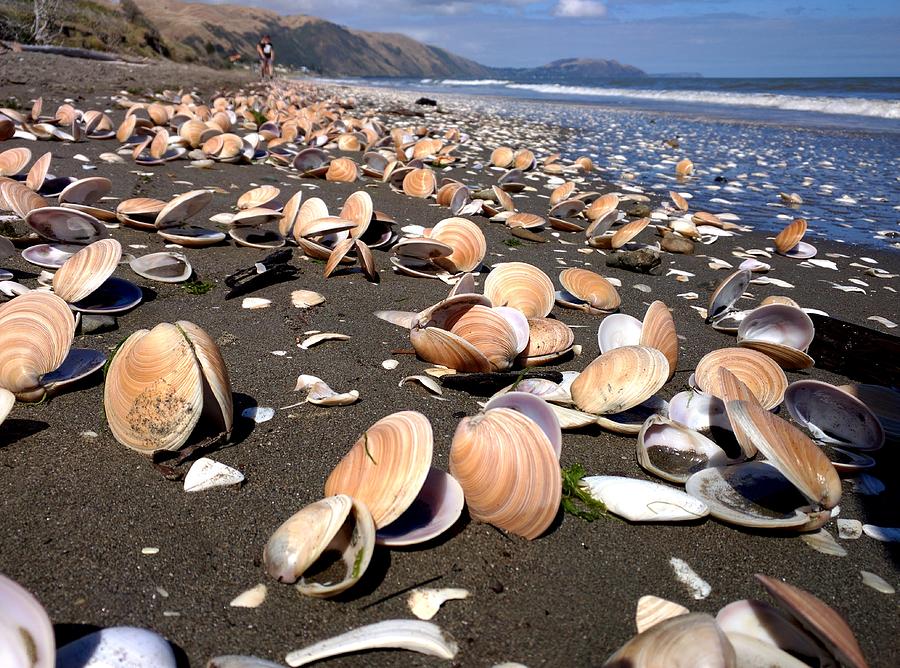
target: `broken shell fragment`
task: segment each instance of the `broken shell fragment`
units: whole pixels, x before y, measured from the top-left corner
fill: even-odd
[[[407,599],[407,605],[417,618],[423,620],[430,620],[436,615],[443,603],[449,600],[462,600],[470,597],[470,593],[467,589],[453,588],[446,588],[440,589],[427,588],[414,590]]]
[[[590,476],[583,478],[582,483],[593,498],[603,503],[609,511],[633,522],[664,522],[697,520],[709,514],[709,509],[706,504],[678,489],[657,483],[638,479],[618,476]]]
[[[692,613],[666,619],[632,638],[603,664],[604,668],[652,668],[665,666],[675,668],[699,667],[712,668],[734,668],[738,665],[734,649],[723,632],[712,617],[706,614]]]
[[[276,529],[265,546],[263,557],[268,574],[281,582],[292,583],[301,581],[295,586],[300,593],[319,598],[334,596],[352,587],[364,574],[372,556],[375,542],[375,529],[371,514],[363,503],[346,495],[341,494],[324,498],[301,509]],[[303,576],[324,556],[333,551],[338,552],[345,571],[338,580],[324,582],[306,581]]]
[[[651,595],[645,595],[639,599],[636,607],[635,622],[638,633],[642,633],[659,623],[668,619],[691,613],[687,608],[671,601]]]

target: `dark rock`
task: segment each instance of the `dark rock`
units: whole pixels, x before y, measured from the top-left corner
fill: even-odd
[[[618,251],[607,256],[606,261],[606,266],[619,268],[634,272],[648,274],[657,273],[661,263],[661,252],[655,248],[645,247],[640,249],[631,251]]]
[[[262,287],[294,278],[298,272],[296,268],[289,264],[293,254],[292,249],[281,249],[270,254],[260,262],[256,263],[252,266],[239,270],[225,278],[225,285],[231,289],[225,298],[229,299],[249,293]]]
[[[437,106],[437,102],[431,98],[421,97],[415,101],[415,105],[432,106]]]
[[[117,321],[115,317],[107,315],[100,315],[82,314],[80,321],[81,334],[97,334],[110,331],[117,330]]]
[[[652,210],[650,206],[644,203],[634,203],[625,210],[626,215],[637,218],[641,218],[650,217]]]

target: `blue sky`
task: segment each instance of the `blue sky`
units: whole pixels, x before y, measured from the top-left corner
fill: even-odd
[[[400,32],[491,66],[536,66],[563,57],[613,58],[651,72],[698,72],[708,76],[900,76],[900,0],[503,0],[495,2],[459,0],[231,0],[235,3],[263,7],[283,13],[307,13],[358,29]],[[200,0],[219,4],[223,0]]]

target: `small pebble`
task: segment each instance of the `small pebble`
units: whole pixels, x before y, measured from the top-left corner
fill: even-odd
[[[860,573],[864,584],[882,593],[890,595],[895,594],[895,588],[888,583],[885,579],[878,575],[869,571],[861,570]]]
[[[862,524],[859,520],[851,519],[838,519],[837,522],[838,532],[839,538],[846,540],[854,540],[860,538],[862,534]]]
[[[140,551],[144,555],[154,555],[158,553],[160,548],[156,547],[145,547]]]

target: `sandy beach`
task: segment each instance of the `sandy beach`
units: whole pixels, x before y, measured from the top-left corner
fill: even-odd
[[[228,244],[186,252],[198,279],[215,285],[207,294],[192,294],[181,285],[150,282],[121,265],[115,274],[142,286],[144,303],[119,318],[116,331],[76,337],[76,346],[112,351],[129,333],[184,318],[201,326],[218,342],[232,378],[237,426],[231,444],[208,455],[245,473],[243,486],[191,494],[113,438],[103,412],[103,380],[100,374],[40,405],[18,404],[0,429],[0,495],[4,530],[0,536],[0,571],[36,594],[55,624],[58,645],[99,627],[131,625],[154,629],[172,642],[186,665],[197,666],[220,654],[246,654],[281,662],[287,652],[364,624],[409,616],[404,593],[418,585],[467,588],[471,598],[447,603],[434,620],[460,644],[453,666],[490,666],[507,661],[533,666],[598,665],[633,635],[637,598],[650,593],[714,615],[725,604],[744,597],[772,601],[752,575],[762,573],[807,589],[844,615],[872,666],[891,666],[900,653],[896,598],[863,585],[859,571],[872,571],[897,586],[898,545],[866,537],[840,541],[848,556],[827,556],[808,547],[796,534],[743,531],[711,519],[683,524],[638,524],[603,518],[591,523],[561,513],[545,536],[530,542],[465,517],[448,535],[417,549],[378,550],[362,582],[335,600],[312,600],[265,575],[262,548],[278,525],[306,504],[322,498],[324,480],[361,433],[384,415],[408,409],[424,412],[435,430],[435,466],[446,470],[451,439],[461,417],[477,413],[484,397],[446,388],[441,398],[399,380],[431,366],[409,353],[409,333],[372,315],[378,309],[420,310],[442,299],[450,288],[440,281],[402,276],[391,271],[388,252],[374,251],[381,282],[371,284],[355,269],[322,279],[323,264],[292,248],[297,277],[251,293],[272,301],[269,309],[241,309],[241,298],[225,299],[224,277],[263,258],[267,252]],[[662,300],[672,309],[681,342],[678,369],[661,393],[667,399],[684,388],[699,359],[713,349],[734,345],[734,337],[712,330],[694,307],[705,307],[710,292],[728,272],[708,268],[711,256],[739,263],[732,251],[772,248],[771,233],[745,232],[697,247],[694,255],[664,254],[659,276],[606,267],[601,251],[583,255],[584,234],[543,232],[545,244],[515,239],[506,226],[476,217],[489,245],[484,265],[513,260],[535,264],[555,280],[560,268],[581,266],[621,281],[622,311],[640,318],[652,300]],[[399,228],[411,224],[429,227],[452,214],[432,201],[415,200],[365,176],[355,184],[330,183],[264,164],[192,168],[186,159],[155,167],[103,163],[96,156],[118,148],[115,140],[70,144],[11,140],[0,145],[52,152],[54,174],[109,177],[117,200],[140,196],[164,199],[194,188],[215,188],[214,200],[197,219],[232,210],[238,196],[258,184],[278,186],[284,200],[298,190],[323,199],[333,213],[353,191],[364,189]],[[196,90],[204,99],[257,84],[246,74],[164,64],[138,66],[8,52],[0,58],[0,108],[15,100],[24,110],[39,95],[50,112],[69,97],[79,109],[110,109],[115,124],[125,115],[110,99],[124,90],[136,102],[162,90]],[[837,271],[772,254],[770,274],[794,286],[750,285],[754,301],[779,293],[842,320],[892,334],[871,315],[900,323],[900,279],[869,276],[854,263],[900,273],[900,253],[886,242],[862,248],[815,237],[818,257],[835,261]],[[472,138],[459,149],[463,159],[441,174],[478,188],[493,185],[499,173],[483,166],[492,148],[515,141],[543,156],[572,137],[570,130],[474,114],[460,97],[426,108],[407,93],[333,87],[328,92],[357,98],[356,114],[371,109],[415,109],[421,117],[379,114],[389,129],[416,124],[438,131],[457,126]],[[635,462],[635,439],[591,428],[564,433],[560,465],[582,464],[590,475],[621,475],[651,479]],[[845,479],[839,517],[886,527],[898,526],[897,451],[886,445],[870,473],[888,486],[878,496],[859,495]],[[548,369],[581,371],[599,352],[596,337],[600,317],[555,307],[552,315],[572,326],[583,353]],[[338,391],[359,390],[361,401],[347,407],[286,406],[303,400],[292,388],[299,373],[319,375]],[[381,651],[330,660],[333,666],[448,665],[438,660],[408,653]],[[133,255],[165,250],[162,238],[123,226],[111,233]],[[515,203],[520,211],[547,215],[547,178],[536,173]],[[671,558],[684,559],[712,588],[700,601],[674,575]],[[261,582],[270,590],[263,605],[253,610],[229,607],[229,600]],[[341,332],[352,338],[301,350],[296,344],[311,330]],[[0,263],[33,288],[39,270],[17,255]],[[307,310],[293,308],[290,293],[301,288],[322,292],[326,303]],[[815,368],[786,375],[840,384],[853,380]],[[252,406],[277,408],[273,419],[257,425],[239,413]],[[595,171],[581,189],[619,190]],[[855,278],[868,284],[863,292],[844,292],[831,286]],[[328,151],[361,162],[361,153]],[[400,361],[393,371],[381,366],[389,357]],[[692,273],[681,283],[669,269]],[[649,227],[639,241],[656,241]],[[661,196],[648,190],[655,208]]]

